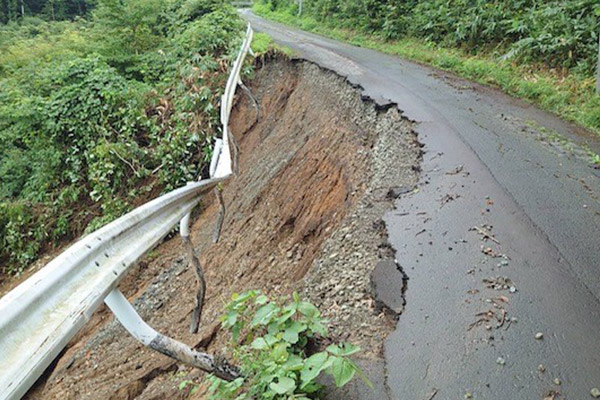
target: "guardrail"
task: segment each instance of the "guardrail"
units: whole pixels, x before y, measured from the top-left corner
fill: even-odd
[[[127,330],[144,344],[162,353],[227,379],[235,378],[239,372],[225,362],[214,360],[209,354],[201,353],[183,344],[156,332],[144,322],[117,288],[118,283],[135,263],[158,243],[181,221],[180,233],[186,239],[189,234],[189,214],[202,195],[212,190],[231,176],[237,161],[231,157],[231,141],[228,126],[235,90],[241,81],[240,74],[245,55],[249,52],[253,33],[249,24],[246,36],[230,73],[221,103],[221,122],[223,126],[223,138],[216,141],[210,166],[211,178],[191,183],[151,201],[81,239],[24,282],[0,299],[0,399],[16,399],[24,395],[70,340],[82,327],[100,305],[104,301]]]

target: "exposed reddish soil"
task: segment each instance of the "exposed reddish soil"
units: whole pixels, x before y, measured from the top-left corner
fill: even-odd
[[[160,332],[213,353],[219,353],[227,338],[216,322],[231,293],[255,288],[272,295],[298,290],[320,306],[331,321],[333,335],[362,344],[365,357],[378,358],[382,339],[393,327],[393,315],[384,312],[371,295],[369,274],[379,259],[390,256],[380,215],[391,206],[388,188],[415,184],[419,149],[409,123],[401,118],[396,110],[377,110],[343,79],[310,63],[270,59],[260,61],[249,87],[261,103],[261,120],[255,124],[256,111],[247,95],[239,91],[231,126],[241,149],[239,174],[226,185],[224,195],[227,210],[220,240],[216,245],[211,242],[217,207],[211,196],[207,196],[192,228],[192,241],[201,258],[207,280],[207,291],[200,333],[191,335],[188,328],[196,287],[194,273],[183,257],[184,252],[178,236],[166,241],[134,268],[120,286],[147,322]],[[177,387],[183,379],[200,379],[201,373],[145,348],[126,333],[103,306],[29,393],[29,399],[173,399],[189,397],[189,389],[180,391]],[[395,153],[388,159],[375,156],[387,152]],[[192,398],[203,398],[201,390]]]

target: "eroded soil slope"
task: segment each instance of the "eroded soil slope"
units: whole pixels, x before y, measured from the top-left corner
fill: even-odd
[[[260,121],[256,123],[256,110],[247,95],[239,90],[231,127],[241,149],[239,174],[226,185],[224,195],[227,211],[220,240],[216,245],[210,241],[218,207],[210,196],[193,224],[192,239],[204,266],[208,288],[200,333],[192,336],[187,329],[196,291],[194,274],[185,261],[179,238],[175,237],[162,245],[134,269],[120,286],[144,318],[157,330],[190,344],[219,353],[227,339],[217,324],[219,314],[232,293],[254,288],[272,295],[297,290],[320,306],[330,321],[334,337],[355,342],[364,348],[363,359],[380,359],[382,338],[393,328],[394,312],[387,311],[373,296],[370,274],[380,260],[392,257],[381,216],[389,208],[395,193],[411,187],[416,183],[420,149],[409,123],[401,118],[396,109],[378,110],[342,78],[313,64],[279,59],[266,59],[258,62],[254,78],[248,85],[260,103]],[[140,399],[189,398],[189,389],[181,391],[176,387],[184,379],[201,379],[201,373],[145,348],[126,333],[106,309],[101,309],[29,394],[31,399]],[[396,300],[401,303],[403,289],[399,286]],[[202,398],[204,392],[200,391],[191,398]],[[388,267],[395,269],[393,261]]]

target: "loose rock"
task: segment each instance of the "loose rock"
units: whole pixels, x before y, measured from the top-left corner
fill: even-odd
[[[538,367],[538,371],[542,373],[544,373],[546,370],[545,366],[542,364],[541,363]]]

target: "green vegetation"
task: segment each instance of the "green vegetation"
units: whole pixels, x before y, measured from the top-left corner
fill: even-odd
[[[78,16],[82,16],[89,12],[97,4],[97,0],[0,0],[0,23],[14,22],[35,16],[43,19],[55,21],[59,20],[72,19]]]
[[[13,21],[0,26],[0,221],[0,264],[5,272],[19,272],[36,258],[41,250],[59,241],[74,238],[85,230],[95,229],[163,191],[178,187],[206,172],[206,162],[210,157],[210,141],[219,128],[218,105],[227,75],[227,68],[243,36],[244,26],[234,9],[221,0],[98,0],[89,16],[71,21],[47,21],[32,17],[15,19],[3,9],[2,19]]]
[[[508,93],[528,100],[600,134],[600,96],[596,94],[594,72],[598,50],[598,18],[600,14],[600,4],[594,0],[578,0],[541,2],[529,0],[470,1],[458,0],[397,1],[387,0],[376,2],[360,0],[317,0],[304,2],[302,16],[297,18],[297,2],[290,0],[260,0],[252,9],[259,15],[357,45],[375,49],[432,65],[482,83],[498,87]]]
[[[226,314],[221,318],[222,326],[231,332],[233,352],[236,360],[240,363],[244,377],[230,382],[226,382],[213,376],[209,376],[211,400],[244,400],[255,399],[276,400],[293,399],[300,400],[319,399],[323,386],[315,380],[323,373],[331,374],[337,387],[345,386],[357,373],[368,385],[372,385],[349,356],[360,351],[359,347],[346,343],[329,345],[322,351],[315,350],[309,355],[309,348],[314,349],[320,346],[319,340],[327,336],[325,322],[321,317],[319,310],[309,302],[301,301],[295,292],[289,303],[283,306],[256,291],[249,291],[232,297],[232,301],[226,306]],[[179,388],[187,386],[185,382]]]
[[[281,46],[276,44],[270,36],[264,33],[256,32],[253,37],[252,47],[254,52],[259,54],[262,53],[266,53],[270,51],[277,51],[286,54],[290,56],[292,53],[291,49],[285,46]]]

